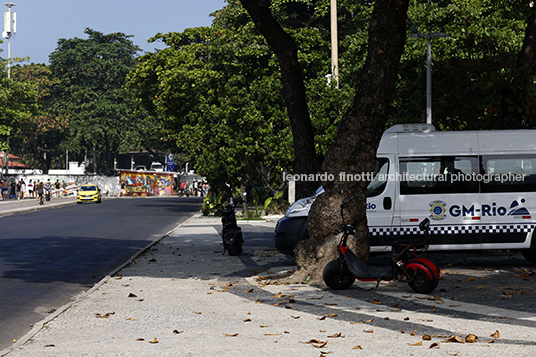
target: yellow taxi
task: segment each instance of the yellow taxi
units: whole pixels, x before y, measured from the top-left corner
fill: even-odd
[[[101,203],[101,194],[100,190],[97,185],[93,184],[85,184],[80,186],[77,192],[77,203],[80,204],[84,202],[92,202]]]

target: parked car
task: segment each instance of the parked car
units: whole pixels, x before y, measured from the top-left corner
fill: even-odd
[[[144,165],[138,165],[134,167],[134,170],[141,171],[147,171],[147,167]]]
[[[81,186],[80,187],[77,192],[77,203],[80,204],[86,202],[90,202],[101,203],[101,194],[100,190],[97,185],[93,184],[85,184]]]
[[[293,255],[293,251],[297,243],[308,238],[307,219],[310,208],[312,204],[318,196],[324,192],[323,187],[320,187],[313,196],[301,199],[292,204],[285,213],[285,216],[278,221],[275,230],[274,244],[276,249],[283,254]]]

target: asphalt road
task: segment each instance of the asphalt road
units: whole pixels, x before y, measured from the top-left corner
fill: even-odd
[[[138,251],[165,234],[200,209],[202,199],[192,198],[136,198],[103,200],[102,204],[84,204],[14,215],[0,218],[0,350],[12,344],[12,340],[22,336],[37,322],[63,305],[73,300],[75,296],[88,289],[109,273],[118,267]]]

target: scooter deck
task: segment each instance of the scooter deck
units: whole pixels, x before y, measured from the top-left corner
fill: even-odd
[[[358,279],[388,279],[392,278],[393,274],[393,270],[391,266],[371,266],[367,265],[358,258],[351,250],[348,249],[342,253],[352,274]]]

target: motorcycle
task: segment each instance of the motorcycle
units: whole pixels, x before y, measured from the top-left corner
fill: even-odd
[[[424,233],[423,238],[417,237],[391,237],[384,239],[381,243],[391,246],[391,257],[389,266],[372,266],[368,265],[358,258],[350,249],[347,244],[348,237],[355,233],[354,227],[344,223],[344,209],[349,206],[351,200],[341,205],[341,210],[343,235],[338,246],[339,258],[328,263],[323,270],[323,280],[328,287],[336,290],[349,288],[356,280],[365,281],[377,281],[376,287],[372,290],[375,292],[381,281],[389,281],[393,280],[404,281],[416,292],[426,294],[431,292],[437,287],[440,275],[437,265],[431,260],[425,257],[417,257],[417,251],[425,252],[428,247],[430,219],[426,218],[420,222],[419,227]]]
[[[229,205],[225,206],[225,208],[220,211],[222,215],[222,237],[224,249],[222,254],[223,256],[227,250],[230,256],[234,256],[239,255],[242,251],[242,247],[244,242],[241,229],[237,224],[235,208],[236,204],[243,202],[241,200],[236,201],[231,197]]]

